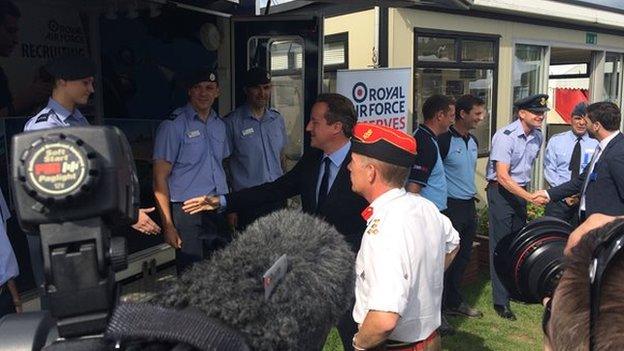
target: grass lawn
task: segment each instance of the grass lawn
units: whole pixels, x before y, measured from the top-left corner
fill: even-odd
[[[443,350],[480,351],[494,350],[531,351],[542,349],[542,336],[541,327],[542,307],[538,305],[528,305],[512,302],[511,306],[518,319],[514,322],[507,321],[497,316],[492,307],[491,286],[487,275],[482,275],[480,280],[476,283],[466,287],[466,298],[469,303],[485,313],[482,319],[476,319],[457,317],[450,317],[450,322],[456,329],[456,333],[451,336],[445,336],[442,340]],[[324,351],[336,351],[343,350],[337,330],[333,329],[327,340]]]

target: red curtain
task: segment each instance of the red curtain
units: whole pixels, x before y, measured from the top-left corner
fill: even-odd
[[[571,120],[571,114],[574,108],[578,103],[583,102],[588,102],[589,93],[587,89],[559,88],[555,88],[555,109],[560,116],[569,124]]]

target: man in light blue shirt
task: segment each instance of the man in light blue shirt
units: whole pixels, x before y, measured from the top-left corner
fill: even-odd
[[[516,121],[498,130],[492,139],[490,155],[487,166],[486,178],[488,182],[487,191],[489,223],[489,240],[490,262],[493,262],[493,253],[499,241],[524,227],[527,220],[527,201],[541,205],[546,203],[545,199],[527,192],[526,185],[530,182],[532,166],[539,152],[543,138],[541,128],[546,113],[549,109],[547,106],[548,94],[536,94],[519,100],[514,103]],[[493,264],[490,264],[490,272],[492,281],[494,309],[500,317],[511,320],[517,319],[509,306],[509,295],[499,278]]]
[[[0,280],[0,318],[4,315],[17,312],[21,312],[21,302],[13,279],[19,275],[19,270],[16,258],[14,253],[6,231],[7,228],[6,223],[11,216],[2,192],[0,192]]]
[[[571,130],[561,133],[553,135],[550,139],[547,146],[544,161],[544,176],[550,187],[555,187],[567,182],[572,178],[578,176],[590,162],[594,152],[599,142],[595,139],[590,137],[587,131],[587,124],[584,117],[587,104],[581,101],[574,109],[571,117]],[[560,201],[551,202],[546,205],[545,215],[559,218],[575,226],[578,222],[578,214],[579,196],[572,196]]]
[[[460,247],[456,257],[446,271],[445,276],[443,300],[443,312],[448,315],[459,315],[471,317],[481,317],[482,313],[469,305],[462,296],[461,283],[472,252],[472,246],[476,233],[477,224],[476,220],[477,216],[475,202],[476,191],[475,180],[476,166],[478,155],[478,143],[476,137],[471,133],[486,116],[485,101],[472,95],[462,95],[456,102],[455,109],[456,113],[455,124],[451,126],[448,132],[440,135],[438,139],[438,143],[446,177],[448,193],[447,202],[447,209],[443,212],[451,221],[460,236]],[[443,327],[450,327],[450,323],[446,325],[443,320],[440,332],[444,333]]]
[[[154,165],[154,192],[163,227],[166,242],[176,249],[176,265],[179,274],[192,263],[204,259],[213,251],[225,245],[231,239],[226,221],[222,214],[205,212],[197,215],[186,214],[182,209],[183,201],[206,194],[211,195],[229,193],[222,161],[230,155],[230,149],[226,137],[226,124],[211,107],[220,93],[215,70],[204,69],[194,72],[187,79],[188,104],[173,111],[169,119],[162,122],[157,131],[153,155]]]
[[[245,78],[245,85],[246,103],[235,110],[224,118],[227,128],[227,137],[232,154],[229,159],[230,177],[230,185],[233,191],[238,191],[278,179],[283,173],[281,158],[282,152],[287,142],[287,137],[284,119],[278,111],[267,107],[270,101],[271,89],[271,75],[264,68],[256,67],[247,72]],[[256,219],[285,206],[285,201],[267,202],[259,207],[237,212],[237,228],[242,231],[245,227]]]

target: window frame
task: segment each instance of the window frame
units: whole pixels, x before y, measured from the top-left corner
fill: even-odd
[[[438,69],[481,69],[486,70],[490,68],[493,72],[492,101],[492,112],[489,117],[490,123],[490,140],[496,132],[497,120],[498,80],[500,41],[501,35],[454,31],[415,27],[413,30],[414,47],[413,52],[414,72],[418,69],[425,69],[429,68]],[[431,61],[418,59],[418,37],[429,37],[455,39],[455,61]],[[488,41],[493,43],[493,58],[492,62],[473,61],[462,61],[462,45],[463,41]],[[412,120],[413,126],[417,125],[417,99],[413,98],[412,108],[413,114]],[[488,143],[488,150],[483,152],[478,152],[478,157],[484,157],[488,156],[491,149],[491,143]]]
[[[566,61],[562,62],[559,62],[555,64],[549,64],[549,69],[553,66],[565,65],[572,64],[584,64],[586,68],[586,73],[576,74],[570,74],[550,75],[549,73],[548,79],[569,79],[586,78],[590,78],[591,74],[591,62],[571,62]]]
[[[324,36],[323,45],[328,44],[340,42],[344,42],[344,48],[345,52],[344,57],[344,63],[340,64],[325,65],[323,61],[323,72],[334,72],[340,69],[349,69],[349,43],[348,32],[341,32]]]

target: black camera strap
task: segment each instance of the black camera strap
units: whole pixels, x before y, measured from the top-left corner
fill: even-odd
[[[250,349],[241,335],[217,320],[209,317],[200,310],[189,308],[178,310],[145,303],[128,303],[117,306],[109,322],[105,338],[112,341],[124,343],[139,340],[152,340],[170,343],[183,343],[201,350],[246,351]]]

